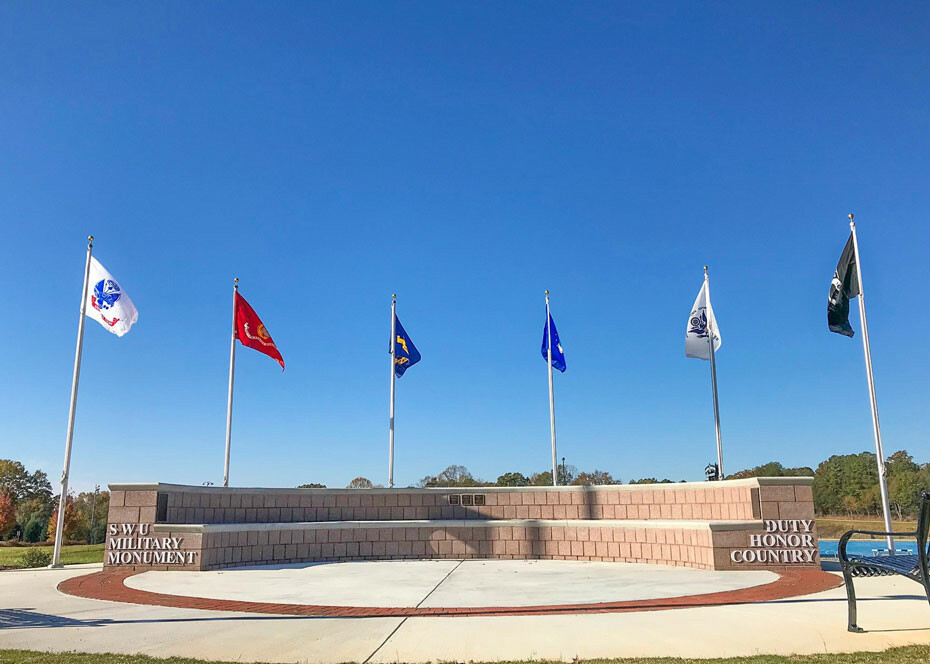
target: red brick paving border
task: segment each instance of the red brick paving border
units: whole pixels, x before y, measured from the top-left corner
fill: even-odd
[[[648,611],[741,604],[777,600],[820,592],[840,586],[844,582],[840,576],[817,570],[776,572],[780,578],[768,584],[731,591],[670,598],[612,602],[514,607],[463,607],[459,608],[439,607],[355,607],[251,602],[182,596],[149,592],[128,587],[123,583],[125,579],[139,572],[121,570],[98,572],[65,580],[57,587],[61,592],[85,598],[148,605],[207,610],[306,616],[360,617],[504,616],[570,614]]]

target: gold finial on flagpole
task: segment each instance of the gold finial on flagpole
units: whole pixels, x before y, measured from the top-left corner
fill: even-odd
[[[548,296],[549,294],[549,290],[546,290],[545,292],[545,296],[546,295]]]
[[[94,240],[94,236],[89,234],[88,239],[89,244],[92,244]]]
[[[853,221],[854,217],[854,214],[850,213],[849,212],[848,217],[851,220],[849,221]]]
[[[708,271],[708,267],[706,264],[703,268],[705,273],[709,272]]]

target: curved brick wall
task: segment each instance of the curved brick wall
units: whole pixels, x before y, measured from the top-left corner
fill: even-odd
[[[397,558],[534,558],[659,563],[710,569],[780,569],[818,566],[810,478],[761,478],[710,483],[589,487],[429,489],[228,489],[164,484],[112,485],[106,563],[109,567],[181,569],[213,569],[238,565]],[[759,538],[775,527],[785,529],[781,540],[793,544],[763,555]]]

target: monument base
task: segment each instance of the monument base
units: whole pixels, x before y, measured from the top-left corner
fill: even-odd
[[[161,484],[112,484],[104,567],[108,568],[205,570],[246,565],[385,559],[470,559],[475,558],[573,560],[664,564],[710,570],[760,570],[820,569],[810,478],[754,478],[716,482],[643,485],[405,489],[281,489],[223,488]]]

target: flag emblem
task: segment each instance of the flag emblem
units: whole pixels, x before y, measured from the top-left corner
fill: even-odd
[[[270,335],[263,324],[259,323],[254,335],[250,332],[250,325],[247,321],[243,326],[243,332],[246,337],[268,347],[274,347],[275,345]]]
[[[699,315],[692,316],[690,320],[690,327],[687,334],[693,334],[700,338],[704,338],[708,336],[707,329],[707,323],[706,310],[702,310]]]
[[[101,312],[109,310],[121,296],[119,285],[115,281],[105,279],[100,281],[95,285],[91,303],[94,308]]]
[[[120,298],[121,294],[119,286],[114,280],[104,279],[98,282],[94,287],[94,291],[91,297],[91,304],[93,308],[100,312],[100,316],[102,320],[112,328],[115,324],[119,322],[119,318],[115,317],[110,319],[103,315],[103,312],[110,310]]]

